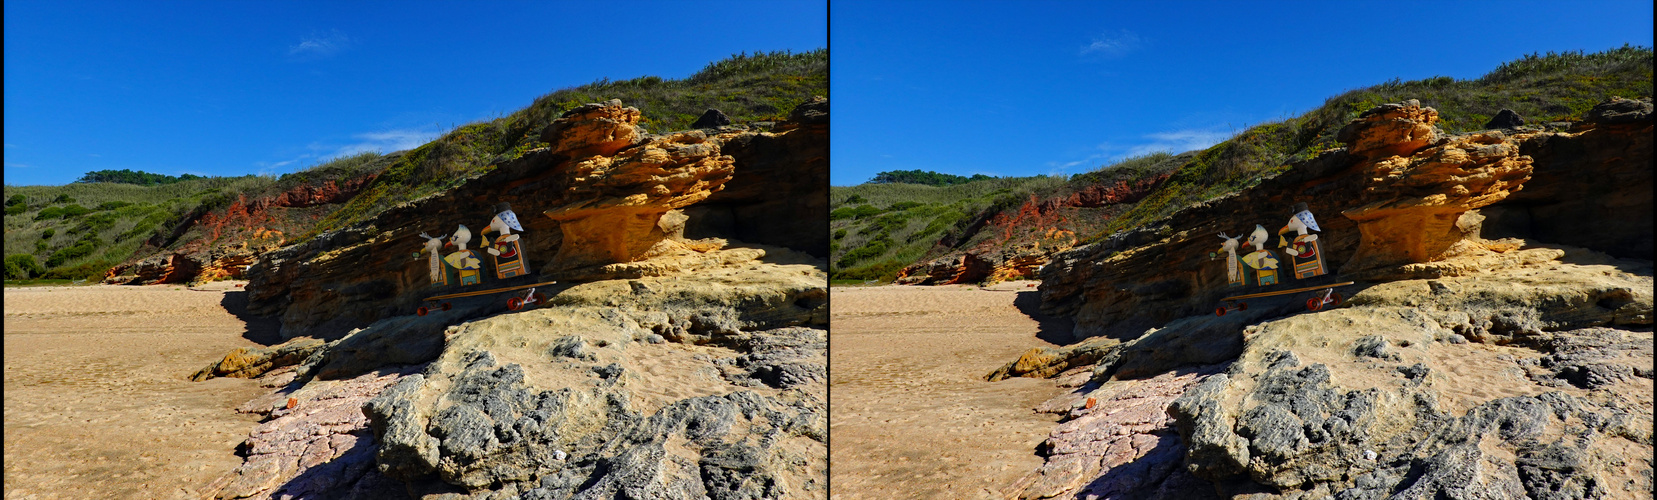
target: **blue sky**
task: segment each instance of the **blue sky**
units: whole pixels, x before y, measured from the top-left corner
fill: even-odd
[[[1609,49],[1627,44],[1652,46],[1652,5],[1648,0],[1544,2],[1512,1],[1470,2],[904,2],[834,1],[831,7],[833,119],[831,184],[861,184],[882,171],[919,169],[966,175],[1011,176],[1082,173],[1126,156],[1158,150],[1182,151],[1205,148],[1253,124],[1296,116],[1345,91],[1400,78],[1410,80],[1438,76],[1479,78],[1503,62],[1536,52]]]
[[[11,185],[64,184],[89,171],[126,168],[166,174],[235,175],[291,172],[342,154],[374,149],[389,152],[419,145],[458,125],[510,113],[551,91],[604,78],[625,79],[648,75],[680,79],[719,59],[744,51],[810,50],[827,46],[826,6],[822,1],[641,2],[617,5],[612,2],[337,2],[275,1],[62,2],[37,0],[4,2],[4,181]]]

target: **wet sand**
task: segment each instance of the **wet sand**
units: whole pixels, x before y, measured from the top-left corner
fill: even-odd
[[[4,499],[197,498],[202,487],[242,462],[233,452],[256,422],[256,416],[234,413],[233,408],[270,390],[244,379],[215,379],[199,383],[186,380],[190,374],[234,348],[259,346],[247,338],[249,326],[220,303],[243,292],[231,282],[219,282],[200,292],[179,286],[104,286],[5,288],[4,293]]]
[[[1023,310],[1033,309],[1035,289],[1026,282],[1010,282],[984,290],[967,286],[911,287],[907,286],[839,287],[832,289],[830,349],[831,445],[831,497],[838,500],[889,498],[999,498],[1000,491],[1043,463],[1034,450],[1056,423],[1057,416],[1035,413],[1032,408],[1063,391],[1050,380],[1019,378],[991,383],[981,377],[1033,347],[1056,345],[1040,339],[1069,334],[1057,321],[1039,322]]]

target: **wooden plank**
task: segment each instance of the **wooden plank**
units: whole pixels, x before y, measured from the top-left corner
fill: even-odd
[[[422,299],[424,301],[433,301],[451,298],[456,298],[487,295],[497,293],[501,293],[546,285],[556,284],[556,281],[545,282],[505,288],[472,291],[453,294],[435,296]]]
[[[1355,284],[1355,282],[1344,282],[1333,284],[1310,287],[1288,290],[1284,290],[1243,295],[1222,298],[1221,301],[1229,301],[1253,298],[1279,295],[1295,293],[1313,290],[1317,290]]]

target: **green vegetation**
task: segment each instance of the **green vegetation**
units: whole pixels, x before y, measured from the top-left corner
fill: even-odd
[[[99,182],[132,184],[146,186],[175,183],[188,180],[201,179],[206,177],[186,173],[179,176],[173,176],[124,169],[120,170],[103,170],[88,173],[75,182],[86,183],[94,183]]]
[[[993,177],[982,174],[976,174],[970,177],[919,170],[910,170],[906,171],[889,171],[879,173],[867,183],[874,184],[901,183],[920,184],[934,186],[947,186],[982,180],[994,179]]]
[[[113,266],[165,250],[183,250],[186,246],[208,244],[206,230],[186,225],[209,213],[224,212],[227,208],[250,199],[272,196],[303,184],[317,185],[331,181],[341,181],[373,173],[382,157],[379,153],[363,153],[326,161],[302,171],[282,176],[195,177],[147,185],[119,182],[77,182],[62,186],[6,186],[5,245],[12,253],[31,248],[31,253],[8,256],[33,258],[35,269],[28,272],[29,277],[98,280]],[[267,221],[273,226],[307,227],[329,209],[325,207],[308,210],[290,210],[280,214],[286,219]],[[95,204],[95,208],[87,208],[79,203]]]
[[[1340,129],[1360,113],[1380,104],[1415,99],[1439,111],[1440,127],[1450,134],[1478,130],[1501,109],[1512,109],[1531,123],[1580,120],[1586,111],[1612,97],[1636,98],[1652,95],[1653,52],[1650,48],[1628,46],[1596,53],[1571,52],[1529,56],[1504,64],[1482,78],[1467,80],[1439,77],[1407,82],[1395,81],[1342,93],[1303,115],[1253,126],[1205,150],[1179,154],[1157,153],[1131,158],[1068,178],[979,179],[920,171],[884,172],[865,185],[831,188],[831,231],[831,280],[891,280],[903,267],[962,249],[1032,241],[1043,226],[1074,230],[1087,244],[1119,231],[1142,227],[1186,207],[1243,190],[1288,169],[1289,165],[1342,146],[1334,139]],[[1023,219],[1037,202],[1051,202],[1092,187],[1112,187],[1165,175],[1170,177],[1138,202],[1101,210],[1061,209],[1061,221],[1043,220],[1034,225],[1008,225],[998,232],[979,230],[987,222]]]
[[[445,190],[490,171],[498,164],[522,156],[525,152],[547,144],[539,142],[540,131],[564,113],[583,104],[618,99],[642,112],[640,125],[652,133],[686,129],[708,108],[718,108],[736,123],[784,119],[790,111],[813,96],[828,96],[826,48],[798,54],[787,52],[740,54],[711,64],[684,80],[666,80],[652,75],[618,82],[605,79],[582,86],[559,90],[536,99],[529,107],[497,119],[464,125],[434,141],[390,159],[379,176],[365,190],[340,209],[324,218],[299,240],[364,221],[394,205]]]
[[[1380,104],[1415,99],[1439,112],[1441,128],[1450,134],[1480,130],[1500,109],[1512,109],[1532,124],[1555,121],[1577,121],[1592,107],[1613,97],[1635,98],[1652,95],[1653,51],[1646,47],[1626,46],[1597,53],[1572,52],[1531,55],[1504,64],[1482,78],[1467,80],[1439,77],[1407,82],[1393,81],[1331,97],[1324,105],[1295,118],[1253,126],[1229,140],[1209,148],[1179,168],[1163,186],[1086,240],[1095,241],[1115,232],[1140,227],[1190,205],[1245,189],[1287,169],[1288,165],[1342,145],[1334,141],[1339,129],[1359,114]]]
[[[687,129],[707,108],[718,108],[736,123],[780,120],[811,96],[827,96],[827,50],[741,54],[711,64],[683,81],[650,76],[622,81],[600,80],[587,85],[558,90],[534,100],[528,107],[506,116],[460,126],[429,143],[404,152],[365,152],[333,159],[283,176],[202,177],[188,174],[172,176],[127,170],[91,171],[76,182],[62,186],[6,186],[5,243],[7,250],[32,259],[33,267],[8,264],[8,279],[14,269],[30,278],[99,278],[113,266],[165,251],[196,252],[278,231],[288,244],[370,219],[391,206],[452,188],[534,148],[547,145],[538,141],[542,129],[567,111],[583,104],[618,98],[642,111],[641,125],[652,132]],[[322,186],[369,177],[373,179],[345,204],[303,208],[267,207],[253,203],[301,186]]]
[[[937,254],[936,248],[940,239],[965,230],[979,215],[1017,206],[1034,193],[1059,190],[1066,183],[1062,177],[985,178],[964,183],[938,186],[913,183],[870,183],[847,187],[830,187],[831,227],[834,237],[831,247],[831,279],[863,281],[869,280],[890,281],[905,267],[925,257]]]

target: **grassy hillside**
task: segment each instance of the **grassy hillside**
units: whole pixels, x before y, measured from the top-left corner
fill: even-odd
[[[1204,150],[1191,161],[1180,167],[1160,189],[1084,241],[1098,240],[1114,232],[1138,227],[1192,204],[1236,192],[1286,169],[1289,163],[1313,157],[1326,150],[1341,146],[1334,139],[1339,129],[1362,112],[1379,104],[1414,99],[1439,111],[1441,128],[1449,134],[1478,130],[1503,108],[1514,110],[1530,124],[1579,120],[1591,107],[1612,97],[1636,98],[1652,95],[1653,53],[1650,48],[1628,46],[1591,54],[1579,52],[1528,56],[1504,64],[1481,78],[1466,81],[1443,77],[1404,82],[1396,80],[1328,98],[1323,106],[1291,119],[1253,126],[1231,139]]]
[[[411,150],[386,154],[372,152],[337,158],[282,177],[258,176],[189,179],[156,185],[97,182],[52,186],[6,186],[5,244],[9,279],[21,275],[66,279],[100,278],[110,267],[164,251],[192,253],[272,239],[291,244],[368,219],[393,205],[443,191],[538,146],[539,131],[566,111],[582,104],[618,98],[642,111],[642,124],[650,133],[686,129],[708,108],[719,109],[737,123],[781,120],[799,104],[814,96],[828,96],[828,52],[821,49],[799,54],[787,52],[741,54],[710,64],[690,77],[676,81],[649,76],[622,81],[603,80],[542,95],[524,109],[496,119],[461,126],[431,142]],[[345,203],[301,208],[272,207],[251,211],[247,207],[302,186],[318,187],[360,178],[376,173],[372,182]],[[167,177],[106,171],[96,178],[152,180]]]
[[[830,188],[831,274],[835,279],[889,279],[904,267],[926,256],[939,240],[948,234],[959,233],[973,222],[974,217],[985,212],[1016,206],[1032,194],[1054,190],[1066,181],[1060,177],[997,178],[944,186],[898,183],[870,184]]]
[[[356,178],[385,166],[379,153],[364,153],[328,161],[302,171],[281,176],[206,177],[154,185],[101,182],[79,182],[61,186],[6,186],[5,246],[8,261],[19,262],[18,269],[8,268],[8,279],[20,277],[17,270],[33,269],[29,276],[65,279],[98,279],[112,266],[165,250],[206,249],[221,240],[228,244],[241,241],[239,229],[272,229],[291,232],[315,222],[329,207],[306,209],[274,208],[263,213],[258,228],[231,228],[212,235],[213,224],[195,224],[202,221],[228,220],[234,206],[269,197],[303,185],[315,186]],[[27,255],[35,265],[22,264],[27,260],[17,255]]]
[[[1652,95],[1653,52],[1650,48],[1626,46],[1601,52],[1533,55],[1503,64],[1485,76],[1467,81],[1441,77],[1405,82],[1395,80],[1331,97],[1320,107],[1294,118],[1256,125],[1208,149],[1176,155],[1158,154],[1132,158],[1066,179],[1043,177],[978,181],[946,187],[880,182],[831,189],[833,243],[830,274],[836,279],[892,279],[904,266],[958,252],[1026,245],[1054,228],[1074,231],[1084,244],[1120,231],[1137,228],[1193,204],[1243,190],[1287,169],[1288,165],[1342,145],[1334,139],[1340,128],[1360,113],[1379,104],[1414,99],[1439,110],[1442,129],[1451,134],[1478,130],[1501,109],[1513,109],[1531,124],[1578,120],[1594,105],[1614,97],[1634,98]],[[1168,178],[1137,202],[1091,209],[1063,206],[1064,198],[1093,186],[1107,186],[1169,174]],[[1057,207],[1029,223],[1032,206]],[[973,221],[1003,222],[1000,228],[992,224],[972,225]]]
[[[736,123],[781,120],[799,104],[814,96],[828,96],[828,53],[826,48],[799,54],[784,52],[741,54],[711,64],[684,80],[666,80],[652,75],[623,81],[601,80],[587,85],[559,90],[536,99],[530,106],[504,117],[462,126],[430,143],[414,149],[389,166],[363,194],[323,220],[301,239],[363,221],[391,206],[442,191],[492,169],[494,165],[522,155],[525,151],[546,145],[538,141],[540,131],[566,111],[586,103],[618,99],[642,111],[641,125],[650,133],[687,129],[708,108],[718,108]]]

